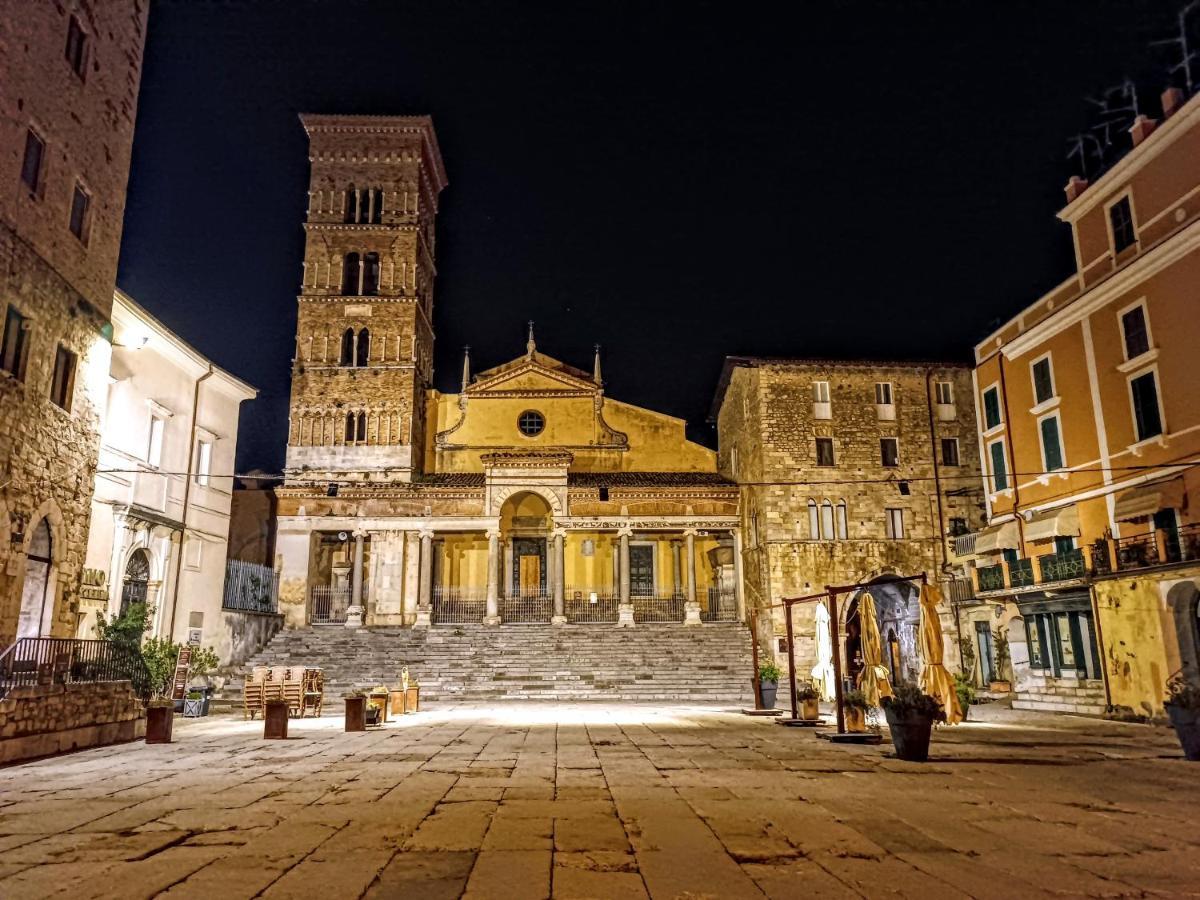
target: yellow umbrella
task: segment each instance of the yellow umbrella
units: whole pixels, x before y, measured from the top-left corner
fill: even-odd
[[[919,642],[924,664],[920,673],[919,684],[922,691],[940,701],[945,711],[947,724],[955,724],[963,720],[964,716],[959,705],[953,679],[943,664],[944,652],[944,640],[941,629],[937,609],[942,600],[942,595],[937,585],[927,584],[922,586],[920,594],[920,625]]]
[[[860,596],[858,611],[860,626],[861,650],[864,666],[858,677],[857,683],[867,702],[872,706],[879,706],[882,698],[894,696],[889,680],[887,668],[882,665],[882,647],[874,600],[869,593],[865,592]]]

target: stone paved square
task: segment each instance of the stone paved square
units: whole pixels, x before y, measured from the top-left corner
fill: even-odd
[[[262,741],[262,724],[229,716],[177,721],[174,744],[112,746],[0,769],[0,898],[278,897],[561,898],[1030,897],[1200,897],[1200,832],[1196,827],[1200,768],[1183,760],[1172,734],[1165,729],[975,706],[975,721],[936,733],[928,764],[898,762],[889,747],[833,746],[803,729],[787,729],[719,707],[515,703],[441,705],[367,733],[345,734],[339,716],[291,721],[288,741]]]

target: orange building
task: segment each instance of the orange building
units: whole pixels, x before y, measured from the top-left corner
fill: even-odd
[[[994,678],[1014,680],[1016,707],[1161,716],[1165,681],[1177,671],[1199,678],[1197,605],[1200,559],[1200,394],[1197,390],[1196,349],[1200,344],[1200,100],[1173,89],[1164,93],[1162,122],[1140,116],[1131,129],[1132,149],[1092,183],[1072,177],[1060,219],[1072,227],[1077,267],[1071,276],[976,346],[975,391],[989,527],[960,539],[960,550],[975,554],[976,597],[997,629],[973,634],[979,656]]]

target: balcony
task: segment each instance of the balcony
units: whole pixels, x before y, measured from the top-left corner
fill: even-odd
[[[1083,549],[1075,549],[1068,551],[1044,555],[1037,557],[1041,583],[1081,579],[1087,576],[1087,569]]]
[[[1010,586],[1014,588],[1027,587],[1035,584],[1033,565],[1032,559],[1027,558],[1021,558],[1008,563]]]
[[[1157,529],[1151,533],[1106,541],[1097,542],[1094,551],[1094,570],[1096,575],[1107,575],[1160,566],[1200,560],[1200,524],[1193,524],[1177,529]]]
[[[990,591],[1001,590],[1005,588],[1004,568],[1003,565],[998,564],[993,566],[980,568],[976,570],[978,579],[979,591]]]

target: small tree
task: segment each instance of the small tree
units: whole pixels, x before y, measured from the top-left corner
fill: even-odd
[[[1010,656],[1008,636],[1003,628],[997,627],[994,631],[994,639],[997,677],[1001,680],[1010,680]]]
[[[197,647],[193,647],[189,662],[189,679],[203,679],[215,672],[220,663],[219,657],[211,647]]]
[[[966,677],[973,681],[975,676],[975,669],[977,659],[974,644],[969,634],[964,637],[960,637],[960,650],[963,672]]]
[[[102,613],[97,612],[97,629],[100,639],[108,641],[117,646],[140,654],[142,641],[150,626],[150,621],[154,610],[143,601],[131,602],[108,621]]]
[[[164,698],[170,689],[181,646],[170,640],[152,637],[146,640],[140,649],[149,675],[151,692],[155,698]]]

